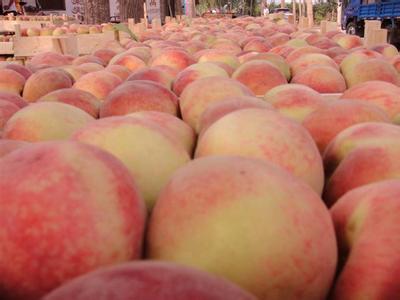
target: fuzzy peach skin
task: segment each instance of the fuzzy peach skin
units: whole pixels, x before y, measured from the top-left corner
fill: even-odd
[[[124,115],[138,111],[160,111],[174,115],[178,115],[178,99],[175,94],[164,86],[153,81],[145,80],[134,80],[132,81],[127,81],[121,85],[109,94],[103,103],[100,109],[100,117],[104,117],[120,115]]]
[[[100,103],[95,96],[88,92],[81,90],[73,88],[62,89],[56,90],[45,95],[40,98],[37,102],[58,102],[68,104],[74,106],[83,110],[95,118],[97,118],[99,114]]]
[[[32,74],[32,72],[26,67],[17,63],[2,62],[1,64],[0,62],[0,69],[7,69],[15,71],[24,77],[26,81]]]
[[[400,75],[394,67],[387,61],[383,59],[368,59],[355,64],[351,71],[347,72],[343,74],[346,80],[347,85],[349,88],[361,83],[368,81],[379,80],[384,81],[400,86]]]
[[[333,100],[315,110],[304,119],[302,123],[304,127],[308,130],[316,143],[322,155],[330,141],[331,141],[343,130],[355,124],[367,122],[384,122],[388,123],[391,121],[385,112],[376,106],[358,101],[346,100]]]
[[[302,84],[307,86],[311,88],[320,93],[343,93],[346,89],[346,83],[344,78],[340,72],[336,69],[329,66],[320,66],[311,66],[304,70],[297,73],[292,79],[292,83]]]
[[[201,117],[199,126],[200,130],[200,136],[214,123],[224,116],[230,113],[241,109],[252,108],[258,108],[274,110],[272,105],[256,97],[244,96],[238,96],[236,97],[228,97],[224,100],[211,105],[205,110]]]
[[[102,60],[96,56],[92,55],[82,55],[84,56],[80,56],[74,59],[72,62],[73,65],[80,65],[84,63],[95,63],[99,64],[103,66],[105,65],[103,60]]]
[[[359,300],[370,299],[379,300],[396,299],[400,293],[400,239],[400,225],[398,218],[400,211],[400,180],[391,180],[372,184],[352,190],[340,199],[331,209],[331,213],[335,226],[343,266],[340,270],[338,279],[333,288],[332,300]]]
[[[207,62],[197,63],[190,66],[179,72],[175,79],[173,83],[173,90],[176,95],[180,96],[185,87],[192,82],[198,79],[213,76],[225,77],[228,78],[229,76],[226,71],[222,68],[213,63]]]
[[[71,65],[68,65],[64,66],[58,67],[68,73],[71,78],[73,81],[74,84],[79,78],[88,73],[88,72],[80,68],[80,66]]]
[[[127,78],[127,81],[140,80],[149,80],[161,84],[167,88],[171,90],[171,87],[173,82],[175,78],[175,76],[171,76],[168,72],[162,70],[155,67],[151,68],[146,68],[133,73]]]
[[[35,142],[53,140],[60,140],[67,139],[76,130],[82,127],[88,123],[94,120],[94,118],[83,110],[67,104],[56,102],[42,102],[38,103],[32,104],[20,110],[9,119],[4,127],[3,134],[3,138]]]
[[[296,84],[292,83],[292,84],[278,86],[268,91],[264,96],[264,100],[272,104],[275,109],[283,115],[295,121],[301,122],[312,112],[325,104],[326,102],[320,94],[311,88],[304,85]]]
[[[229,53],[229,51],[220,50],[216,49],[206,49],[208,50],[201,51],[197,53],[196,53],[195,57],[197,57],[199,63],[206,62],[219,62],[227,64],[229,66],[234,69],[238,68],[240,64],[239,59],[233,54]]]
[[[293,62],[297,59],[306,54],[313,53],[325,54],[323,50],[319,48],[312,46],[308,45],[310,46],[306,46],[298,48],[294,50],[287,56],[286,60],[288,63],[292,63]]]
[[[400,122],[400,87],[388,82],[382,81],[368,81],[356,85],[345,91],[341,97],[341,98],[345,99],[360,100],[377,106],[386,112],[390,118],[394,123],[399,124]]]
[[[193,153],[194,147],[196,140],[196,136],[194,130],[188,125],[183,121],[177,117],[167,113],[155,111],[141,111],[133,113],[126,115],[128,116],[138,118],[142,118],[153,122],[157,124],[165,130],[169,131],[173,135],[179,140],[190,155]]]
[[[389,179],[400,178],[400,143],[395,141],[391,144],[375,146],[365,146],[354,149],[344,157],[327,182],[324,193],[324,199],[330,207],[336,201],[347,192],[358,187],[371,183]]]
[[[72,139],[78,141],[90,144],[98,147],[109,152],[122,161],[127,167],[137,182],[140,191],[146,203],[148,210],[152,208],[157,199],[158,193],[176,169],[182,166],[190,160],[190,156],[182,144],[174,138],[164,129],[150,120],[126,116],[124,117],[110,117],[98,120],[77,131],[73,134]]]
[[[132,72],[137,71],[146,67],[146,63],[135,55],[126,54],[110,62],[110,65],[119,65],[123,66],[127,68]]]
[[[98,100],[103,101],[108,95],[112,91],[118,86],[122,83],[122,80],[117,76],[109,72],[104,70],[105,71],[98,71],[89,73],[84,75],[77,80],[73,86],[73,87],[90,93],[95,96]]]
[[[299,124],[281,115],[277,112],[264,109],[254,108],[248,108],[229,113],[217,121],[208,128],[201,137],[198,142],[195,157],[201,157],[213,155],[237,155],[246,157],[257,158],[271,162],[285,169],[301,179],[308,184],[319,194],[322,192],[324,181],[322,160],[315,144],[308,132]]]
[[[28,102],[36,102],[40,98],[48,93],[59,89],[72,87],[72,82],[71,78],[67,72],[61,69],[57,68],[49,68],[38,71],[30,76],[26,82],[23,92],[23,98]]]
[[[0,92],[0,100],[9,102],[19,107],[20,108],[22,108],[28,105],[28,103],[20,96],[19,95],[7,92]]]
[[[390,59],[391,58],[397,56],[395,55],[399,55],[399,52],[395,46],[387,43],[383,43],[385,44],[379,44],[372,47],[371,46],[371,50],[376,51],[380,53],[385,57]]]
[[[105,67],[97,63],[91,63],[87,62],[89,63],[83,63],[77,66],[77,68],[84,71],[88,73],[100,71],[103,71]]]
[[[136,262],[126,263],[95,271],[82,276],[59,288],[47,295],[43,300],[86,300],[90,299],[119,300],[185,300],[189,299],[204,300],[223,300],[227,299],[244,300],[256,300],[255,296],[241,289],[232,283],[224,279],[208,273],[192,268],[166,262],[146,261]]]
[[[102,48],[103,49],[99,49],[94,52],[93,51],[93,55],[97,57],[103,61],[104,65],[107,65],[112,58],[118,53],[110,49]]]
[[[10,102],[2,100],[0,100],[0,133],[1,133],[4,127],[7,122],[14,114],[20,110],[20,108],[16,105]]]
[[[246,86],[256,95],[262,96],[271,89],[276,86],[288,83],[284,73],[272,63],[264,60],[252,60],[245,63],[238,67],[232,75],[232,78],[240,82]]]
[[[192,56],[186,52],[182,50],[169,50],[167,49],[163,51],[158,55],[152,58],[150,65],[150,66],[155,67],[153,66],[165,65],[169,66],[177,70],[178,71],[180,71],[193,64],[196,62]]]
[[[353,35],[347,35],[347,34],[340,37],[336,40],[336,43],[340,46],[345,49],[350,49],[359,47],[363,45],[363,41],[362,40],[359,36]]]
[[[174,262],[198,268],[226,278],[256,295],[258,299],[308,299],[325,299],[331,285],[336,267],[337,253],[333,226],[327,210],[320,198],[312,189],[296,178],[282,169],[261,160],[238,157],[215,156],[195,160],[176,172],[162,191],[149,222],[147,241],[147,258]]]
[[[124,81],[130,76],[132,72],[126,67],[121,65],[115,64],[114,65],[110,65],[105,68],[104,70],[109,72],[117,76],[123,81]]]
[[[12,152],[13,151],[25,146],[30,145],[30,143],[29,142],[13,140],[5,139],[0,139],[0,158]]]
[[[329,178],[332,173],[344,158],[355,149],[372,146],[390,146],[394,144],[400,144],[400,127],[396,125],[386,123],[368,122],[351,126],[342,131],[330,142],[325,151],[323,157],[326,177]]]
[[[69,141],[36,143],[14,151],[0,159],[0,207],[0,242],[2,246],[0,252],[0,277],[1,295],[4,300],[39,299],[52,289],[73,278],[102,266],[140,258],[145,221],[145,207],[134,182],[127,169],[113,156],[95,147]]]
[[[312,66],[329,66],[339,71],[339,67],[333,59],[326,55],[318,53],[306,53],[290,63],[292,74],[294,76],[304,70],[307,69]]]
[[[180,96],[180,107],[183,119],[187,123],[197,132],[199,132],[200,120],[202,114],[207,108],[211,104],[221,101],[230,96],[255,96],[253,92],[247,87],[241,83],[233,79],[222,77],[217,77],[207,77],[196,80],[187,86]]]
[[[287,80],[291,80],[291,72],[289,64],[280,56],[276,54],[270,53],[257,53],[253,55],[252,55],[245,59],[243,63],[246,62],[254,60],[263,60],[271,63],[277,67],[285,76]]]
[[[10,69],[0,69],[0,92],[6,92],[15,94],[19,95],[22,91],[24,87],[26,81],[24,77],[22,75],[15,71]]]
[[[394,57],[390,60],[390,62],[400,75],[400,55],[398,55]]]
[[[365,61],[370,59],[374,59],[378,58],[383,59],[383,56],[379,53],[375,51],[371,50],[364,49],[360,49],[353,52],[347,55],[342,61],[340,65],[340,68],[343,75],[354,72],[353,70],[355,65],[359,63],[360,62]]]
[[[45,66],[54,67],[66,65],[70,64],[69,60],[66,56],[59,53],[53,52],[43,52],[33,56],[28,62],[28,67],[33,66],[34,68],[36,67]]]

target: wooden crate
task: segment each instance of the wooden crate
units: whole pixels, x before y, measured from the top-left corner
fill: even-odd
[[[50,51],[68,55],[78,56],[78,48],[76,36],[72,35],[65,35],[63,36],[44,36],[26,37],[16,36],[13,41],[14,55],[16,57],[30,57],[41,53]]]
[[[105,47],[108,42],[113,41],[118,39],[114,31],[111,31],[102,33],[94,34],[89,34],[75,35],[77,42],[78,51],[79,55],[81,55],[90,54],[99,49]]]
[[[13,55],[14,53],[14,45],[12,41],[8,41],[10,42],[0,42],[0,55]]]

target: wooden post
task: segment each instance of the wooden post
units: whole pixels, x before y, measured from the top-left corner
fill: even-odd
[[[292,10],[293,18],[293,22],[292,24],[296,25],[297,21],[296,23],[296,0],[292,0]]]
[[[374,30],[381,29],[381,21],[377,20],[366,20],[365,22],[364,41],[364,45],[367,47],[371,47],[374,42]]]
[[[320,24],[320,28],[321,34],[325,34],[327,31],[327,22],[326,20],[322,20]]]
[[[385,43],[387,43],[387,39],[388,31],[387,29],[376,29],[372,30],[372,40],[370,43],[369,47]]]
[[[144,16],[144,21],[145,27],[147,30],[148,26],[148,18],[147,11],[147,7],[146,0],[143,4]]]

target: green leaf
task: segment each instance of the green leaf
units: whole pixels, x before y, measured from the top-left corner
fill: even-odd
[[[134,33],[124,24],[123,23],[119,23],[117,24],[113,24],[115,30],[124,32],[129,34],[132,39],[136,41],[138,41],[138,39]]]

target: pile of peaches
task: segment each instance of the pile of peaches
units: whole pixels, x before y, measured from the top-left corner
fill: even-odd
[[[109,42],[91,54],[78,57],[49,52],[36,55],[24,64],[0,62],[0,299],[49,300],[167,300],[278,299],[391,300],[400,298],[400,109],[400,55],[396,48],[386,43],[366,49],[361,38],[334,31],[322,34],[316,29],[300,30],[283,20],[247,17],[221,20],[194,19],[189,22],[170,22],[160,29],[141,32],[137,41],[128,39]]]

